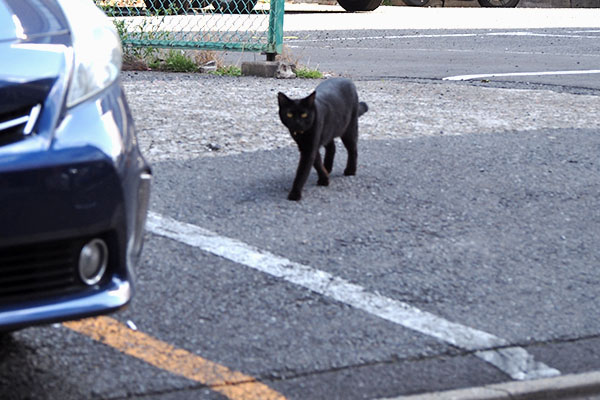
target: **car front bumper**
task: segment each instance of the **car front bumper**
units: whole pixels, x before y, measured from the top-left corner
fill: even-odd
[[[65,111],[53,132],[42,132],[26,140],[0,148],[0,330],[12,330],[35,324],[60,321],[107,313],[119,309],[128,303],[133,293],[133,269],[141,250],[144,226],[149,200],[151,173],[137,146],[132,117],[120,84],[116,81],[99,95]],[[97,284],[87,285],[79,278],[78,259],[83,244],[98,237],[107,243],[109,253],[107,273]]]

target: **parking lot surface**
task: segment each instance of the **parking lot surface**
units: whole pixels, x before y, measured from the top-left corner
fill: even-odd
[[[123,73],[122,80],[135,116],[140,145],[153,167],[155,177],[143,261],[137,272],[136,296],[129,308],[110,317],[22,330],[0,340],[0,383],[3,398],[281,399],[374,399],[518,381],[523,378],[587,373],[600,369],[597,308],[598,286],[596,239],[600,220],[598,166],[600,97],[593,87],[507,82],[454,82],[426,76],[353,75],[361,99],[370,109],[360,120],[359,165],[356,177],[343,177],[345,150],[339,145],[329,188],[317,187],[311,174],[301,203],[286,200],[297,162],[297,151],[277,115],[277,91],[296,97],[308,95],[319,81],[224,77],[142,71]]]

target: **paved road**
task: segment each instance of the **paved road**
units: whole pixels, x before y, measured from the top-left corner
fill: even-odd
[[[295,54],[301,57],[301,61],[324,71],[333,71],[357,78],[416,79],[467,79],[477,82],[485,81],[487,85],[500,85],[508,87],[526,87],[533,84],[553,86],[558,90],[584,91],[600,89],[600,29],[555,29],[461,30],[385,30],[314,32],[301,32],[289,33],[290,37],[286,42]]]
[[[381,7],[372,13],[347,14],[334,11],[340,7],[330,7],[328,13],[285,15],[284,44],[290,52],[292,62],[327,72],[349,76],[355,79],[394,79],[461,80],[493,86],[524,88],[541,85],[553,90],[566,90],[583,93],[600,89],[600,12],[596,9],[527,9],[439,8]],[[225,58],[231,62],[256,59],[255,55],[230,54]]]
[[[600,219],[598,92],[592,87],[546,86],[474,85],[416,76],[405,79],[356,76],[360,95],[372,108],[361,120],[360,166],[356,178],[341,175],[345,155],[340,145],[330,187],[317,187],[312,175],[300,204],[286,199],[298,155],[276,117],[276,91],[298,95],[309,92],[317,82],[144,73],[122,75],[136,118],[141,144],[154,166],[155,180],[146,245],[134,301],[128,309],[109,318],[23,330],[0,340],[0,397],[10,399],[94,398],[201,399],[371,399],[511,381],[527,377],[585,372],[600,369],[598,353],[600,327],[595,304],[599,294],[596,244]],[[479,38],[479,46],[491,54],[503,46]],[[478,36],[462,36],[456,39],[462,49]],[[585,53],[585,47],[564,44],[573,51]]]

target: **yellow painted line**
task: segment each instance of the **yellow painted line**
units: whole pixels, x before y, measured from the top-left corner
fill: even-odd
[[[270,400],[285,400],[285,397],[254,378],[237,371],[233,371],[224,366],[198,356],[187,351],[158,340],[142,332],[132,330],[125,325],[110,317],[103,316],[77,321],[73,321],[62,323],[68,328],[114,348],[126,354],[142,360],[156,367],[201,383],[232,400],[249,400],[253,399]]]

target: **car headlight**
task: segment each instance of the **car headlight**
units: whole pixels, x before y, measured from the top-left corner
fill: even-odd
[[[114,82],[118,77],[122,64],[122,49],[119,36],[113,24],[95,4],[92,0],[58,0],[62,7],[71,28],[73,44],[74,66],[67,98],[67,107],[71,107],[100,92]]]

